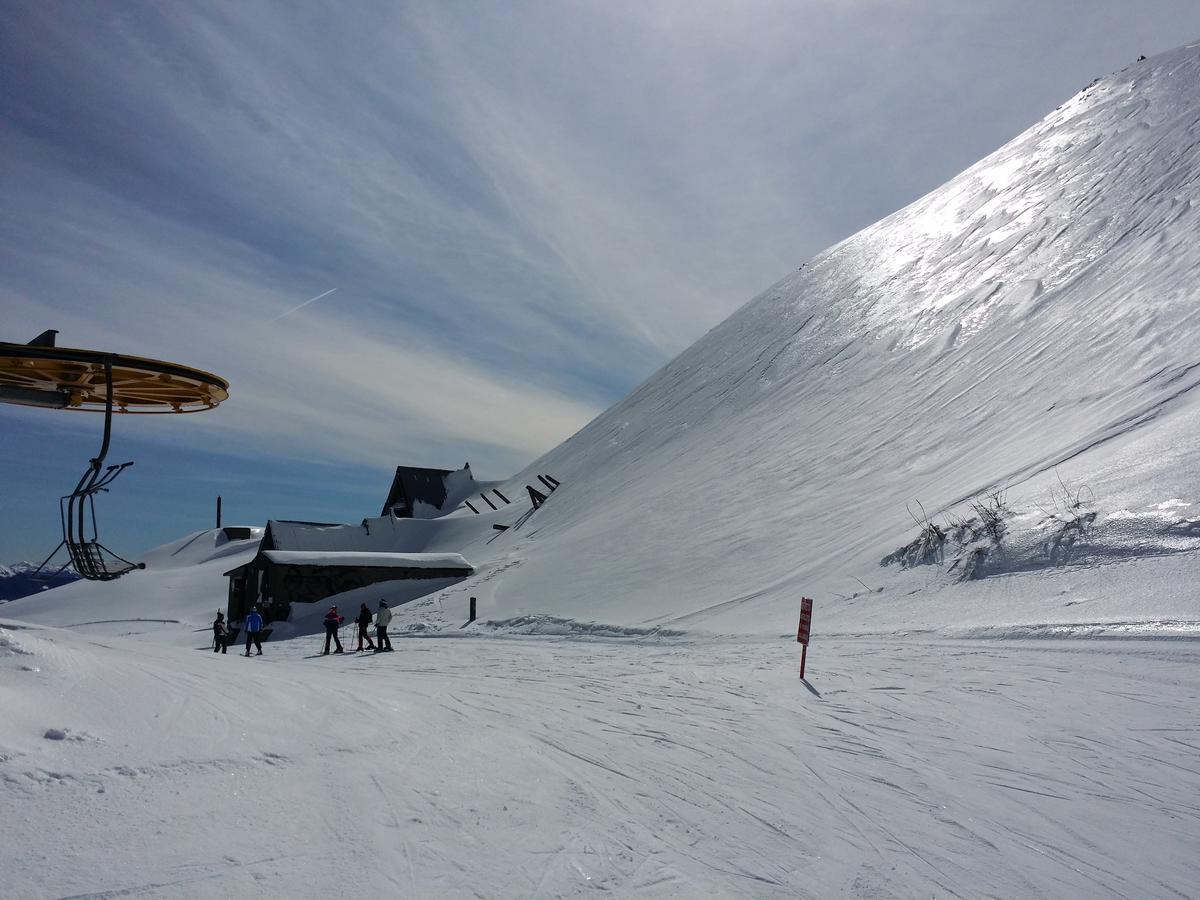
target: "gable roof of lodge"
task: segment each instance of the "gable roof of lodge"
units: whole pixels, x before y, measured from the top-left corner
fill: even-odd
[[[395,505],[403,501],[410,510],[418,503],[423,503],[440,510],[446,502],[447,496],[446,477],[453,474],[453,470],[447,470],[406,466],[397,466],[391,487],[380,515],[388,515]],[[463,468],[469,470],[469,464]]]

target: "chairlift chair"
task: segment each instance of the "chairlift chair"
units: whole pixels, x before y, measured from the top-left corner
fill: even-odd
[[[110,445],[113,413],[184,413],[212,409],[228,396],[228,382],[207,372],[158,360],[55,346],[56,331],[50,329],[27,344],[0,343],[0,402],[46,408],[104,411],[103,439],[98,455],[92,458],[72,492],[60,498],[61,542],[36,571],[41,572],[64,546],[71,558],[58,571],[70,564],[86,580],[108,581],[145,566],[115,554],[100,542],[95,507],[95,495],[108,492],[115,479],[134,463],[130,462],[104,466]]]

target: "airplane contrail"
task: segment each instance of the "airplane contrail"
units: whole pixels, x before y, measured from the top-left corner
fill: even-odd
[[[303,308],[335,292],[337,289],[336,287],[307,300],[300,304],[267,321],[274,322]]]

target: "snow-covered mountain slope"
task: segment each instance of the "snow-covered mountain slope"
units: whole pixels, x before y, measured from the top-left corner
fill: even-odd
[[[876,565],[882,556],[915,536],[919,502],[933,519],[989,486],[1008,486],[1010,504],[1028,515],[1050,506],[1059,480],[1095,499],[1099,535],[1113,545],[1089,564],[1200,548],[1188,509],[1200,512],[1195,386],[1200,378],[1200,43],[1141,62],[1094,84],[1007,145],[924,198],[821,254],[743,308],[511,484],[514,491],[540,471],[554,474],[565,485],[523,529],[495,540],[513,566],[489,593],[489,615],[551,609],[562,616],[639,624],[672,623],[719,631],[781,633],[793,626],[800,594],[822,598],[826,623],[850,629],[954,620],[969,589],[913,605],[889,593],[851,604],[836,601],[893,579]],[[1099,609],[990,608],[995,621],[1120,616],[1122,597]],[[1170,588],[1140,614],[1200,617],[1189,593]],[[1094,568],[1091,577],[1077,570],[1073,582],[1103,588],[1109,577]],[[1156,519],[1154,510],[1173,502],[1175,515]],[[1145,527],[1123,539],[1131,516]]]

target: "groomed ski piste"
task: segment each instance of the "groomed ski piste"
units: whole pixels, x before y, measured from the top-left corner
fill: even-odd
[[[518,529],[521,505],[412,522],[400,552],[462,553],[476,574],[422,596],[385,584],[333,598],[346,616],[383,596],[395,606],[394,654],[319,656],[321,603],[278,627],[260,658],[210,652],[210,621],[226,599],[225,572],[253,557],[258,544],[201,531],[143,555],[147,568],[106,584],[79,583],[0,605],[0,896],[245,896],[566,897],[1193,896],[1200,881],[1200,409],[1191,390],[1200,382],[1200,44],[1139,62],[1090,86],[1015,140],[924,198],[819,255],[746,306],[565,443],[499,487],[512,498],[545,472],[562,484]],[[806,681],[799,680],[795,631],[801,596],[816,598]],[[466,625],[472,595],[480,618]]]

